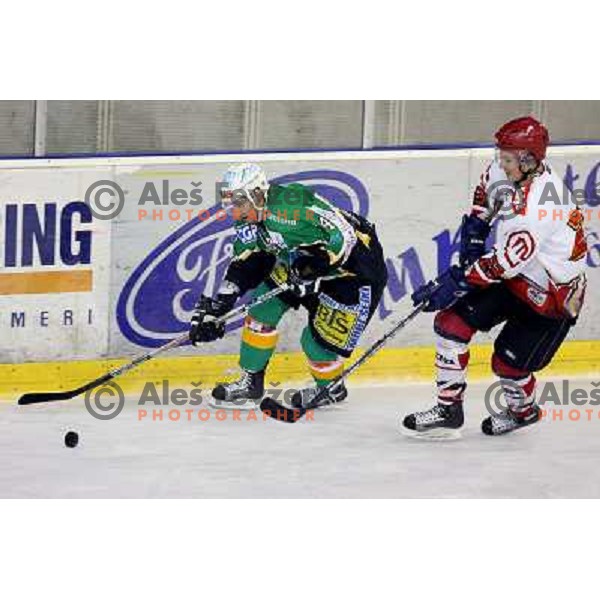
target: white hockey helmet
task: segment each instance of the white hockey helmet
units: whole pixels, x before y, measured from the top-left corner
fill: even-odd
[[[260,166],[250,163],[245,163],[237,165],[232,165],[224,173],[221,184],[221,198],[224,205],[235,205],[236,201],[239,202],[248,199],[256,206],[254,191],[258,188],[266,195],[269,185],[265,173]]]

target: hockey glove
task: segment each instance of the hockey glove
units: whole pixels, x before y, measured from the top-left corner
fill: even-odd
[[[459,262],[462,267],[470,266],[486,253],[486,241],[491,229],[491,227],[489,223],[474,215],[465,215],[462,220]]]
[[[312,280],[307,280],[299,279],[291,273],[288,280],[289,287],[289,291],[297,296],[297,297],[302,298],[308,295],[315,294],[319,292],[321,282],[320,278]]]
[[[225,323],[217,322],[218,319],[231,311],[238,297],[238,294],[218,294],[215,299],[202,295],[196,305],[194,313],[191,319],[190,340],[194,345],[201,343],[214,341],[223,337],[225,333]]]
[[[426,284],[413,293],[411,297],[415,307],[425,302],[424,312],[433,312],[445,309],[451,306],[458,300],[469,292],[473,288],[466,280],[463,270],[456,266],[452,266],[435,280]]]
[[[328,271],[330,266],[328,254],[323,248],[317,248],[310,251],[306,249],[298,249],[296,257],[291,264],[288,282],[290,286],[290,291],[300,297],[318,293],[321,281],[320,277]]]

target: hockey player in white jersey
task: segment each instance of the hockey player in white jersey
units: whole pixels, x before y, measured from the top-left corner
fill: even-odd
[[[412,294],[415,305],[426,302],[426,311],[438,311],[435,318],[437,387],[438,402],[433,408],[405,416],[402,425],[405,432],[432,435],[459,429],[464,423],[463,410],[470,343],[477,331],[487,331],[500,324],[504,324],[495,341],[491,368],[500,381],[504,394],[504,409],[496,411],[482,421],[482,432],[488,435],[500,435],[534,423],[540,419],[541,411],[535,400],[536,381],[535,373],[549,364],[577,319],[583,304],[586,283],[585,268],[587,251],[583,214],[549,163],[545,160],[549,137],[546,127],[532,117],[521,117],[505,124],[496,133],[497,156],[484,173],[475,191],[471,213],[463,218],[461,234],[460,266],[454,266]],[[485,251],[493,220],[498,220],[496,243],[490,251]]]

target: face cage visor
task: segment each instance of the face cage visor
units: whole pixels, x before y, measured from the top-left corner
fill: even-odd
[[[254,190],[250,190],[242,188],[233,190],[229,188],[220,188],[220,198],[222,206],[227,212],[231,212],[235,209],[242,207],[246,202],[250,202],[255,210],[261,210],[257,205],[257,200],[256,191],[261,188],[254,188]]]
[[[516,166],[518,166],[523,174],[527,175],[535,171],[538,167],[539,163],[533,154],[527,150],[522,150],[496,147],[495,156],[496,159],[502,168],[511,170]]]

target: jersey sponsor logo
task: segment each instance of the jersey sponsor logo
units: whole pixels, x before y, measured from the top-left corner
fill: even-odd
[[[272,221],[281,224],[285,225],[296,226],[298,223],[298,221],[294,219],[289,219],[285,218],[272,214],[268,214],[266,218],[267,221]]]
[[[257,238],[257,230],[256,225],[252,224],[248,224],[240,227],[236,229],[236,235],[239,241],[244,244],[252,244]]]
[[[530,285],[527,289],[527,296],[530,301],[536,306],[541,307],[545,304],[548,298],[548,293],[538,288]]]
[[[510,268],[514,268],[530,259],[534,254],[536,247],[536,243],[534,237],[529,231],[524,230],[511,233],[506,240],[504,251],[504,256]]]
[[[283,236],[280,232],[270,231],[263,236],[263,240],[266,247],[270,250],[272,250],[275,254],[286,249],[287,245]]]
[[[189,221],[148,252],[147,256],[133,271],[124,284],[117,302],[116,317],[119,327],[125,338],[136,344],[147,347],[157,347],[167,342],[188,329],[195,302],[200,294],[213,295],[218,290],[233,252],[234,231],[232,219],[213,219],[216,208],[212,208],[209,219]],[[363,183],[350,173],[334,170],[312,170],[286,174],[272,179],[271,183],[283,185],[300,182],[339,208],[368,216],[369,196]],[[228,330],[241,327],[242,318],[228,325]],[[247,231],[241,235],[252,235]]]
[[[355,305],[347,305],[339,303],[329,296],[323,293],[319,295],[319,304],[313,322],[314,328],[324,341],[333,346],[345,351],[350,351],[354,349],[368,322],[371,300],[371,288],[363,285],[359,290],[359,302]]]
[[[289,272],[287,266],[282,263],[277,263],[271,272],[269,276],[273,282],[277,285],[282,285],[288,282],[289,276]]]
[[[351,333],[347,350],[353,350],[356,346],[368,322],[372,299],[371,294],[371,288],[368,286],[362,286],[359,290],[358,318]]]

